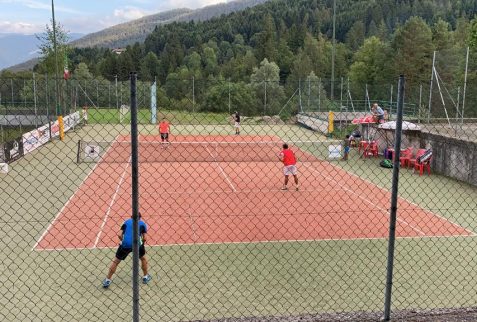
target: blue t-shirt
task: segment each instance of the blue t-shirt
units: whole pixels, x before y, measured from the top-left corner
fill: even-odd
[[[121,244],[123,248],[132,248],[133,242],[133,219],[131,218],[124,222],[121,228],[123,232],[123,237],[122,242]],[[147,231],[147,226],[144,221],[140,220],[139,223],[139,245],[143,245],[143,239],[142,241],[141,235],[146,233]]]

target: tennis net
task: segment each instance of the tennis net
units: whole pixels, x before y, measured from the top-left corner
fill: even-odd
[[[139,142],[138,146],[139,156],[139,162],[145,163],[162,162],[277,162],[284,142],[280,141],[254,142],[176,142],[166,143],[150,142]],[[78,140],[77,157],[77,163],[90,162],[123,163],[130,161],[131,151],[131,142],[121,141],[108,142],[96,141],[86,141]],[[341,141],[295,141],[287,143],[296,156],[299,162],[313,162],[340,157]]]

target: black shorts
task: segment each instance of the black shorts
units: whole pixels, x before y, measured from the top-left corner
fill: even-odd
[[[168,133],[160,133],[162,141],[163,140],[167,140],[168,138]]]
[[[120,245],[117,250],[116,254],[116,258],[120,260],[124,260],[132,251],[132,248],[124,248]],[[139,248],[139,258],[141,258],[146,254],[144,245],[141,245]]]

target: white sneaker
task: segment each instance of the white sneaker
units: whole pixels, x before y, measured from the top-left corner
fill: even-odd
[[[105,278],[102,283],[103,288],[108,288],[110,285],[112,281],[110,279],[106,278]]]
[[[283,191],[285,191],[289,189],[285,186],[284,186],[280,189]]]
[[[148,284],[148,282],[152,280],[152,279],[151,275],[148,274],[144,276],[143,279],[143,284]]]

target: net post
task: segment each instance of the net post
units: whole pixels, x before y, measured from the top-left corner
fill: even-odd
[[[403,74],[399,78],[397,109],[397,115],[395,135],[395,143],[394,148],[395,154],[393,168],[392,187],[389,234],[388,248],[387,269],[384,311],[384,321],[390,321],[391,296],[392,294],[393,272],[394,257],[396,232],[397,210],[398,187],[399,179],[400,155],[402,131],[403,114],[404,92],[404,86],[405,80]]]
[[[131,158],[132,180],[132,208],[133,230],[133,279],[133,322],[139,322],[139,226],[139,211],[138,202],[139,198],[138,183],[138,138],[137,115],[137,98],[136,87],[137,73],[133,71],[130,75],[131,121]]]

